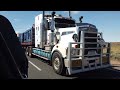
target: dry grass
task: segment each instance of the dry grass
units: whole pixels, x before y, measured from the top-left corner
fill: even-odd
[[[120,61],[120,42],[115,42],[113,43],[112,41],[111,46],[111,60],[115,60]]]

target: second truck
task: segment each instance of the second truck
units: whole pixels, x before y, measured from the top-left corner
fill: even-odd
[[[66,17],[64,17],[60,15],[56,15],[54,11],[51,15],[45,15],[45,13],[43,10],[43,14],[41,14],[35,17],[35,23],[32,28],[23,33],[20,34],[19,38],[24,49],[25,47],[27,54],[27,55],[31,57],[36,56],[41,58],[42,59],[50,61],[50,63],[57,74],[61,74],[62,75],[64,74],[71,75],[76,73],[88,71],[97,69],[109,67],[110,65],[110,43],[108,43],[104,41],[102,33],[98,32],[98,30],[95,25],[89,24],[90,23],[85,23],[79,22],[81,23],[76,23],[74,19]]]

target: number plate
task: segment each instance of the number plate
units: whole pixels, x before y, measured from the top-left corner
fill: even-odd
[[[73,60],[72,63],[72,67],[81,67],[82,65],[82,61],[80,60]]]
[[[96,51],[88,51],[88,55],[96,55]]]

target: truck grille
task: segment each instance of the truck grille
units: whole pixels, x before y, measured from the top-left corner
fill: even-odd
[[[95,43],[97,42],[97,33],[87,33],[87,31],[84,35],[85,38],[84,39],[85,46],[83,47],[88,48],[97,48],[97,44],[94,44]],[[88,53],[88,51],[93,50],[97,51],[95,50],[97,49],[85,49],[84,54],[85,55],[89,54]],[[87,37],[87,38],[86,39],[86,37]],[[88,43],[90,44],[87,44]],[[93,44],[92,44],[92,43],[93,43]]]

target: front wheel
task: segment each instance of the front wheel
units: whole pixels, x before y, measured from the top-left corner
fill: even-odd
[[[60,53],[56,52],[54,52],[52,58],[52,66],[54,70],[57,74],[63,75],[65,72],[65,68],[64,64],[63,59]]]

